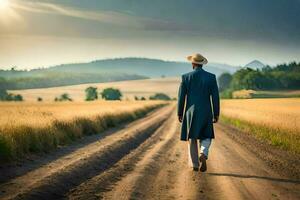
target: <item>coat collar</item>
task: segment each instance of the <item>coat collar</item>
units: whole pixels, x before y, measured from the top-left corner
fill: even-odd
[[[203,67],[197,67],[193,70],[198,71],[203,71]]]

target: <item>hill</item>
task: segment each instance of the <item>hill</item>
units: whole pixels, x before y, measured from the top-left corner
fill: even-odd
[[[261,62],[257,60],[255,60],[245,65],[244,68],[250,68],[255,70],[258,69],[260,70],[265,67],[265,66],[266,65]]]
[[[74,72],[96,73],[119,73],[136,74],[153,78],[164,76],[172,77],[174,76],[178,76],[191,70],[191,66],[189,63],[185,62],[163,61],[165,60],[143,58],[115,58],[117,59],[112,59],[98,60],[86,63],[66,64],[51,67],[44,70],[49,71]],[[217,75],[217,76],[224,72],[234,73],[238,68],[229,65],[223,64],[214,63],[210,63],[204,67],[205,69]]]
[[[144,58],[118,58],[114,59],[96,60],[95,61],[84,63],[65,64],[54,66],[47,68],[43,68],[28,70],[17,70],[13,69],[9,70],[0,70],[0,89],[21,89],[40,88],[62,86],[89,83],[95,83],[128,80],[132,80],[163,77],[174,77],[191,71],[191,64],[186,62],[178,62]],[[214,63],[210,63],[204,66],[206,70],[215,74],[218,76],[225,72],[233,73],[239,69],[239,68],[224,64]]]

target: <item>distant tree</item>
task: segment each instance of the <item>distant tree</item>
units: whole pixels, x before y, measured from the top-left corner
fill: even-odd
[[[137,101],[140,99],[136,96],[134,96],[134,99]]]
[[[244,69],[244,68],[239,70],[233,75],[232,80],[230,86],[232,88],[235,90],[248,89],[250,88],[247,88],[245,80],[245,76],[249,73],[254,71],[253,69],[249,68]]]
[[[223,91],[220,93],[220,98],[225,99],[231,99],[233,96],[233,90],[231,89],[227,89]]]
[[[101,94],[102,98],[106,100],[121,100],[122,94],[120,90],[112,88],[106,88],[106,90],[105,88]]]
[[[1,89],[0,87],[0,100],[5,100],[5,98],[6,98],[8,94],[5,89]]]
[[[0,100],[9,101],[23,101],[23,99],[22,95],[18,94],[14,95],[16,94],[8,93],[3,93],[3,97],[2,95]]]
[[[68,93],[64,93],[60,96],[60,100],[63,101],[72,101],[72,100],[69,95]]]
[[[7,101],[13,101],[14,99],[14,95],[12,93],[8,93],[5,97],[4,100]]]
[[[89,87],[85,89],[86,97],[86,99],[84,100],[88,101],[92,101],[98,99],[98,97],[97,88],[95,87]]]
[[[54,101],[72,101],[72,100],[69,95],[68,93],[62,93],[64,94],[60,95],[60,97],[55,97]]]
[[[38,97],[37,100],[39,102],[43,101],[43,98],[42,97]]]
[[[218,77],[219,89],[220,91],[224,91],[225,89],[229,88],[232,78],[232,75],[228,73],[224,73],[222,74]]]
[[[141,97],[140,100],[145,101],[147,99],[145,97]]]
[[[14,101],[23,101],[23,96],[19,94],[15,95],[14,95],[13,99],[14,97]]]
[[[262,72],[268,72],[272,70],[272,68],[268,65],[266,65],[266,66],[262,68]]]
[[[152,96],[151,95],[149,99],[152,100],[171,100],[171,98],[167,95],[163,93],[156,93],[156,94]]]

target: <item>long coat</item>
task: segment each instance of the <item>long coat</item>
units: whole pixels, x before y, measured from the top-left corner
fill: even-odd
[[[206,71],[201,68],[197,68],[189,73],[182,75],[182,81],[180,85],[178,97],[178,116],[183,116],[183,120],[181,130],[181,140],[187,141],[190,138],[197,139],[214,138],[213,121],[213,117],[218,117],[219,115],[220,105],[218,88],[216,79],[215,75]]]

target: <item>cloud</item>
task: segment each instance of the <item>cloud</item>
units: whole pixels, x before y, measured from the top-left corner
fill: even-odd
[[[133,15],[129,13],[124,13],[113,11],[99,11],[83,10],[71,7],[67,7],[51,3],[31,2],[30,1],[24,2],[18,1],[12,4],[14,9],[17,9],[29,12],[45,14],[50,14],[76,18],[95,21],[102,23],[110,24],[129,28],[151,30],[181,30],[185,28],[184,26],[171,21],[162,20],[143,17]]]

